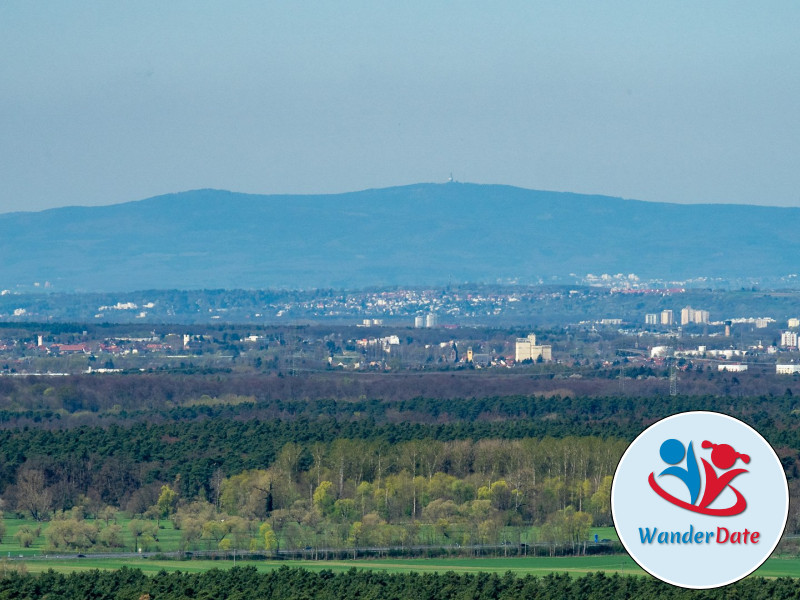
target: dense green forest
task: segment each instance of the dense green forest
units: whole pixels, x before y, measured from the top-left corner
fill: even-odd
[[[1,380],[0,487],[5,514],[32,521],[20,543],[46,537],[44,548],[71,550],[123,548],[120,526],[112,516],[122,512],[139,548],[158,550],[158,521],[167,518],[180,533],[182,549],[296,550],[311,549],[407,548],[414,546],[466,547],[478,544],[511,544],[512,554],[530,542],[584,552],[590,526],[610,526],[608,494],[615,465],[629,441],[654,420],[685,410],[715,410],[736,416],[756,427],[772,443],[784,464],[793,497],[798,496],[799,405],[795,396],[653,396],[645,398],[542,395],[483,396],[442,399],[423,397],[332,399],[321,394],[301,399],[272,399],[266,383],[256,377],[186,376],[165,374],[106,378],[79,377],[45,382],[30,377]],[[787,529],[792,533],[800,529],[800,520],[794,510]],[[45,534],[35,522],[50,522]]]
[[[587,540],[590,525],[610,525],[609,502],[611,475],[626,444],[623,440],[592,437],[439,440],[427,438],[388,442],[381,438],[316,441],[303,445],[290,441],[265,455],[258,442],[274,438],[269,427],[251,422],[202,421],[178,437],[179,429],[136,426],[133,440],[121,428],[72,430],[70,440],[41,430],[19,444],[2,444],[8,457],[28,446],[43,453],[26,461],[17,469],[15,483],[5,488],[6,505],[36,521],[53,519],[47,531],[49,548],[67,550],[121,546],[107,515],[121,509],[139,519],[169,518],[182,533],[182,549],[294,550],[304,548],[404,547],[422,544],[454,546],[513,542],[516,549],[532,525],[540,525],[536,542],[579,545]],[[191,455],[210,446],[232,457],[223,463]],[[157,530],[142,538],[139,547],[156,549]]]
[[[65,471],[74,491],[85,494],[98,488],[96,478],[111,469],[118,479],[112,485],[119,497],[128,496],[145,482],[173,483],[179,475],[182,496],[211,495],[210,478],[218,468],[226,478],[250,469],[269,469],[287,443],[301,447],[299,465],[309,466],[313,444],[331,444],[337,440],[356,440],[390,447],[409,441],[510,440],[594,436],[605,439],[632,440],[645,426],[662,417],[685,410],[714,410],[737,416],[757,428],[772,443],[783,460],[790,478],[795,478],[800,440],[798,399],[790,395],[779,397],[722,397],[588,398],[533,397],[469,398],[446,401],[424,398],[393,402],[374,400],[347,402],[324,400],[259,402],[249,397],[197,398],[197,403],[163,410],[100,413],[68,412],[53,409],[0,413],[6,427],[0,431],[0,493],[15,482],[19,468],[37,468],[48,472],[47,485],[55,485]],[[57,387],[52,394],[67,397],[73,390]],[[66,497],[60,508],[69,508],[74,498]],[[106,494],[104,501],[118,503],[118,498]]]
[[[283,568],[267,573],[259,573],[252,566],[225,571],[213,570],[198,574],[161,572],[150,578],[140,571],[126,568],[113,572],[92,571],[67,575],[49,572],[38,575],[11,574],[0,580],[0,597],[26,599],[48,597],[81,600],[88,598],[96,600],[163,600],[193,598],[212,598],[216,600],[251,600],[260,599],[281,600],[349,600],[353,598],[388,600],[441,600],[467,598],[475,600],[518,600],[543,599],[576,600],[651,599],[794,598],[800,594],[800,580],[787,578],[774,579],[750,578],[716,590],[688,590],[674,587],[651,578],[596,573],[574,578],[566,574],[555,574],[542,577],[487,574],[396,574],[353,570],[338,574],[325,571],[314,573],[300,569]]]

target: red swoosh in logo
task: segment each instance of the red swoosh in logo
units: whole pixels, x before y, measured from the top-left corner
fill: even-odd
[[[650,473],[648,480],[651,488],[660,496],[671,503],[685,509],[696,513],[714,516],[733,516],[739,514],[745,510],[747,506],[746,499],[737,489],[730,485],[728,486],[736,495],[737,501],[733,506],[722,509],[715,509],[693,505],[688,503],[673,496],[664,490],[656,483],[654,473]]]

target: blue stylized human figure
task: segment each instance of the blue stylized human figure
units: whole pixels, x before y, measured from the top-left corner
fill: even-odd
[[[676,439],[668,439],[661,444],[660,451],[660,456],[667,464],[674,465],[662,471],[659,476],[668,475],[674,475],[683,481],[689,490],[691,500],[690,503],[694,505],[699,495],[701,484],[700,472],[691,441],[687,451],[684,447],[683,443]],[[686,468],[675,466],[683,460],[685,454],[686,458]]]

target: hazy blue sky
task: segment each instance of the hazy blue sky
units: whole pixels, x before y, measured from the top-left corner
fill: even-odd
[[[70,204],[109,204],[205,186],[257,193],[327,193],[446,179],[451,172],[457,180],[675,202],[726,202],[800,206],[800,2],[789,0],[761,3],[726,0],[641,2],[592,0],[588,1],[438,2],[430,0],[377,1],[251,2],[149,1],[47,2],[3,0],[0,8],[0,211],[31,210]]]

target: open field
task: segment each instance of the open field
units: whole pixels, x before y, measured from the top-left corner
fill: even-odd
[[[260,571],[269,571],[283,566],[300,567],[313,571],[327,570],[342,572],[353,568],[386,571],[392,573],[423,572],[479,572],[502,573],[511,571],[518,575],[543,575],[554,572],[566,572],[577,576],[596,571],[636,575],[646,574],[628,555],[597,555],[593,556],[561,557],[462,558],[408,559],[401,558],[315,561],[293,560],[236,560],[236,565],[253,565]],[[47,552],[44,533],[50,523],[42,523],[42,534],[30,548],[22,548],[12,536],[20,526],[32,523],[27,520],[6,518],[7,531],[0,549],[0,572],[23,563],[28,572],[37,573],[51,569],[64,573],[97,569],[117,569],[125,566],[140,569],[146,573],[156,573],[162,570],[169,571],[200,572],[215,568],[226,569],[234,566],[234,560],[178,560],[136,557],[130,558],[93,558],[89,552],[85,558],[41,558]],[[775,557],[768,560],[755,574],[766,577],[800,577],[800,557]],[[170,521],[162,521],[159,533],[161,551],[175,550],[179,547],[180,532],[173,529]],[[614,540],[619,539],[613,527],[591,528],[591,535]],[[118,520],[127,534],[128,519],[119,516]],[[125,535],[126,550],[132,549],[133,539]]]
[[[272,560],[249,561],[237,560],[236,565],[253,565],[260,571],[269,571],[283,566],[300,567],[311,571],[330,570],[334,572],[346,571],[352,568],[386,571],[392,573],[423,572],[478,572],[503,573],[510,571],[520,576],[529,575],[543,575],[554,572],[567,573],[577,576],[599,571],[632,575],[646,575],[627,554],[607,556],[536,558],[475,558],[404,559],[315,561]],[[140,569],[147,573],[155,573],[162,570],[169,571],[200,572],[215,568],[225,569],[234,566],[234,560],[193,560],[185,561],[133,558],[129,559],[104,559],[82,558],[53,560],[33,559],[25,561],[25,566],[30,573],[38,573],[52,569],[59,572],[85,571],[92,569],[116,569],[126,566]],[[755,574],[764,577],[795,577],[800,575],[800,558],[778,558],[770,558]],[[0,570],[14,566],[6,563],[0,566]]]
[[[129,530],[130,518],[118,513],[114,521],[122,527],[123,548],[112,549],[101,548],[74,550],[54,550],[48,547],[47,532],[51,522],[36,522],[30,519],[8,518],[3,519],[6,531],[0,544],[0,557],[37,557],[51,553],[66,553],[79,552],[90,555],[94,552],[135,552],[136,548],[133,537]],[[158,525],[158,541],[143,549],[146,551],[173,552],[181,550],[181,532],[175,529],[170,520],[161,520]],[[595,535],[600,539],[619,540],[614,527],[594,527],[590,529],[589,540],[593,540]],[[22,526],[40,531],[29,547],[23,547],[15,536]],[[522,542],[533,543],[537,541],[538,527],[531,527],[524,531]],[[204,540],[192,546],[189,550],[216,550],[215,546],[210,540]],[[285,542],[281,539],[281,548],[285,548]],[[149,523],[156,524],[155,520],[148,520]],[[92,519],[90,522],[99,522]]]
[[[48,552],[47,534],[51,521],[37,522],[30,519],[11,518],[7,516],[3,520],[6,530],[0,545],[0,557],[9,554],[13,556],[38,556]],[[151,549],[165,552],[179,550],[181,535],[180,531],[174,529],[173,524],[168,520],[161,520],[158,526],[158,543]],[[116,551],[136,552],[133,536],[129,530],[130,518],[118,513],[113,521],[121,526],[124,546]],[[40,531],[29,547],[23,547],[15,537],[19,529],[24,526]],[[104,524],[102,520],[98,521],[91,519],[92,523],[98,522]],[[95,551],[110,551],[99,548]],[[147,521],[151,523],[157,523],[153,520]]]
[[[644,574],[642,570],[626,555],[615,555],[598,557],[512,558],[474,558],[407,559],[308,561],[283,560],[249,561],[237,560],[236,565],[253,565],[260,571],[267,571],[285,566],[300,567],[313,571],[318,571],[326,569],[336,572],[346,571],[352,568],[378,570],[397,573],[414,572],[482,572],[503,573],[510,571],[520,575],[541,575],[552,572],[568,572],[578,575],[597,570],[630,574]],[[114,569],[126,566],[152,573],[162,570],[171,571],[198,572],[214,568],[232,568],[234,560],[191,560],[187,561],[146,559],[93,559],[88,557],[79,559],[33,559],[24,562],[28,571],[34,573],[51,569],[61,572],[83,571],[93,569]]]

